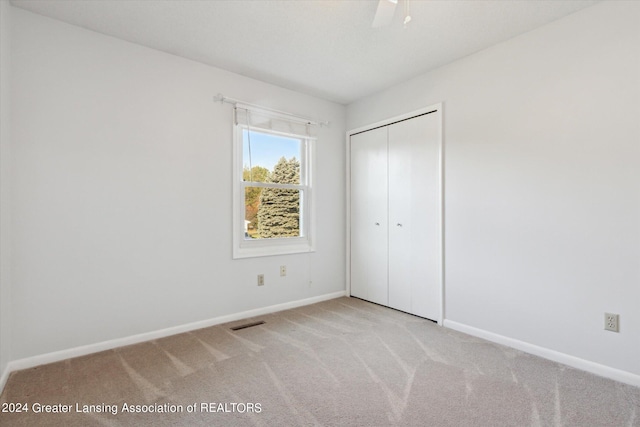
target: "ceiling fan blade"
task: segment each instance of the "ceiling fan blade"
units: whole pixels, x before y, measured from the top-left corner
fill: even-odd
[[[379,0],[375,16],[372,25],[373,28],[377,28],[385,26],[390,25],[393,19],[398,0]]]

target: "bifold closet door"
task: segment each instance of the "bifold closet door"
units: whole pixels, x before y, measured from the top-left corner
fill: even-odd
[[[351,295],[379,304],[388,305],[388,202],[387,179],[388,175],[387,158],[387,127],[372,130],[351,136],[350,185],[351,211],[350,219],[351,241]]]
[[[434,320],[439,318],[439,295],[441,271],[440,237],[440,184],[439,111],[406,120],[388,126],[388,141],[389,155],[388,159],[389,249],[389,306],[404,311]]]

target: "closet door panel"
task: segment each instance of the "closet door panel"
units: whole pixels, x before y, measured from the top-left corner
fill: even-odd
[[[441,280],[440,235],[440,174],[438,113],[432,113],[389,125],[389,136],[389,306],[431,319],[439,319],[439,292]]]
[[[396,309],[412,313],[412,279],[414,272],[413,264],[422,254],[413,252],[420,249],[413,244],[414,234],[420,232],[419,226],[415,228],[414,205],[421,202],[414,197],[419,193],[414,181],[420,169],[421,154],[418,146],[420,142],[413,133],[415,126],[410,126],[415,119],[397,123],[389,126],[389,223],[389,306]]]
[[[388,218],[387,163],[387,128],[380,128],[351,136],[351,190],[350,199],[351,213],[350,218],[351,242],[351,295],[373,302],[388,305]]]

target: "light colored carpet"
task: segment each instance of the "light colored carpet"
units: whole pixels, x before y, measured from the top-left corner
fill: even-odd
[[[27,403],[29,413],[0,413],[0,426],[313,426],[640,426],[640,390],[438,326],[429,321],[352,298],[341,298],[249,320],[263,320],[266,324],[233,332],[229,328],[248,321],[222,325],[12,373],[0,402]],[[124,403],[162,409],[167,404],[182,405],[183,413],[122,413]],[[33,413],[38,404],[70,405],[72,413]],[[76,405],[95,405],[88,414],[76,412]],[[211,402],[219,412],[204,412]],[[186,410],[195,404],[197,409],[191,413]],[[118,414],[108,413],[113,404]],[[108,412],[94,412],[98,406]]]

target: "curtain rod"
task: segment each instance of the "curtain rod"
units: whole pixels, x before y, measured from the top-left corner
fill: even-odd
[[[249,103],[222,95],[219,93],[213,98],[214,102],[227,103],[233,105],[234,107],[238,104],[240,104],[258,109],[269,112],[288,116],[306,122],[307,124],[328,127],[330,123],[329,121],[324,121],[318,122],[305,117],[300,116],[295,114],[258,105]]]

